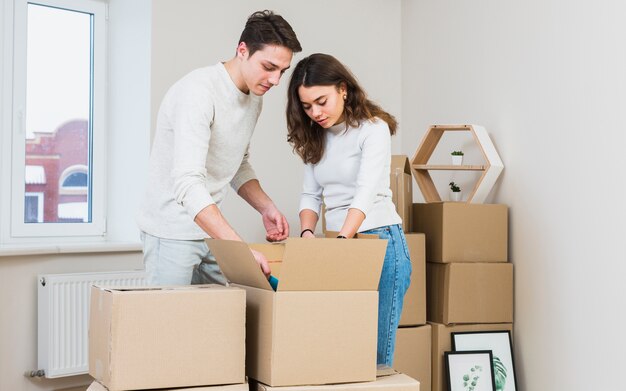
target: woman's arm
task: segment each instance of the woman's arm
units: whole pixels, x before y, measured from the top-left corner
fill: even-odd
[[[301,226],[300,228],[302,233],[305,230],[311,230],[304,233],[302,235],[303,238],[313,238],[315,237],[314,233],[315,229],[318,219],[317,213],[312,210],[308,209],[301,210],[299,215],[300,219]]]
[[[300,206],[300,210],[301,232],[306,229],[309,229],[314,232],[318,220],[321,207],[323,187],[316,181],[313,170],[313,165],[307,164],[304,169],[303,188],[301,195]],[[314,237],[313,233],[307,231],[301,237]]]
[[[353,208],[350,208],[347,215],[341,230],[339,233],[340,236],[344,236],[347,238],[351,238],[356,234],[358,230],[365,218],[365,214],[361,210]]]

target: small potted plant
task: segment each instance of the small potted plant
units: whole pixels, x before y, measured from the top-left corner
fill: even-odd
[[[451,151],[452,160],[452,164],[455,165],[462,165],[463,158],[464,154],[462,151],[453,151],[452,153]]]
[[[457,201],[455,202],[461,201],[461,188],[454,182],[450,182],[449,185],[451,190],[450,195],[451,201]]]

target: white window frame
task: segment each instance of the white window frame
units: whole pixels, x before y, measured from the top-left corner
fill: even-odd
[[[62,237],[70,241],[73,239],[95,241],[105,240],[106,228],[105,196],[106,192],[106,142],[105,133],[107,56],[106,27],[106,3],[95,0],[15,0],[13,4],[13,61],[11,129],[11,188],[11,221],[8,242],[49,241],[54,241]],[[29,3],[93,14],[92,64],[93,68],[91,139],[91,223],[44,223],[40,224],[24,223],[24,208],[25,186],[24,179],[25,153],[26,64],[26,63],[27,7]]]

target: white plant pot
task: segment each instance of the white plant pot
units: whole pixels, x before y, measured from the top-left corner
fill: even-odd
[[[452,164],[455,165],[462,165],[463,159],[463,155],[452,155]]]
[[[462,194],[462,192],[452,192],[451,190],[450,195],[450,200],[456,202],[462,201],[461,200]]]

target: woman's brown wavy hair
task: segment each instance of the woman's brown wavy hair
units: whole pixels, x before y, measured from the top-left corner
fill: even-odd
[[[342,85],[346,86],[347,97],[344,108],[344,118],[347,125],[354,127],[358,127],[361,121],[378,117],[388,124],[392,136],[396,133],[397,122],[393,116],[385,111],[379,106],[367,98],[367,94],[359,84],[354,76],[344,65],[331,55],[317,53],[309,56],[298,62],[292,74],[288,88],[288,100],[286,112],[288,132],[288,142],[292,145],[294,150],[302,159],[306,163],[317,164],[321,159],[324,152],[324,141],[325,129],[310,119],[303,109],[298,92],[299,86],[334,86],[338,88]]]

